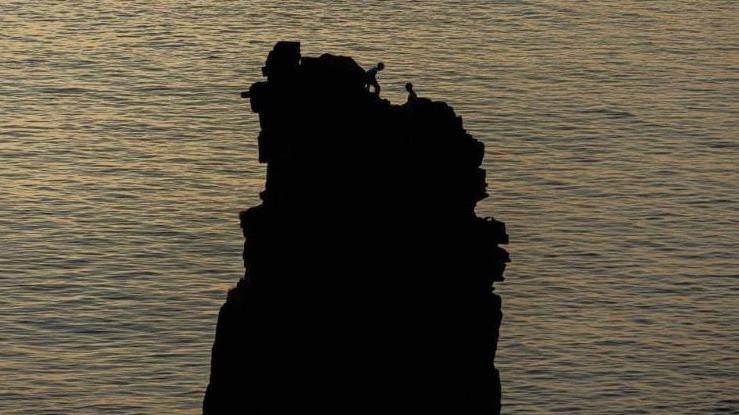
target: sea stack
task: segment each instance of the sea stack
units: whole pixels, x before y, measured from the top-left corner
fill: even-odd
[[[418,98],[397,106],[365,89],[365,72],[352,58],[327,54],[302,58],[298,42],[278,42],[261,70],[267,81],[254,83],[247,94],[253,111],[260,115],[259,160],[268,165],[261,205],[249,208],[240,215],[245,241],[244,251],[245,275],[229,293],[219,315],[204,408],[205,415],[238,414],[496,414],[500,412],[500,383],[494,360],[501,317],[501,300],[493,291],[493,283],[502,280],[509,254],[498,245],[509,242],[503,222],[475,216],[475,204],[488,196],[485,170],[480,169],[485,147],[464,129],[462,121],[446,103]]]

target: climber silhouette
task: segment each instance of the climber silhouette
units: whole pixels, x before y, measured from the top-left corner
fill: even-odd
[[[416,93],[413,90],[413,84],[409,82],[405,84],[405,88],[408,93],[407,103],[408,102],[409,103],[413,102],[418,98]]]
[[[377,76],[378,72],[384,69],[384,62],[380,62],[376,65],[369,69],[366,73],[366,87],[369,92],[370,86],[374,86],[374,93],[379,96],[381,89],[377,80]]]

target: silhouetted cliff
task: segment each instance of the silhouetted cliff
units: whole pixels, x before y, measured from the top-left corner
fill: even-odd
[[[492,292],[492,282],[500,281],[509,255],[497,245],[507,243],[504,224],[491,218],[478,218],[473,211],[477,202],[486,197],[485,171],[480,168],[485,148],[462,128],[462,121],[447,104],[421,98],[395,106],[364,89],[364,70],[347,56],[300,57],[299,43],[278,42],[262,70],[268,81],[253,83],[247,95],[260,118],[259,159],[268,165],[263,203],[240,214],[245,239],[245,277],[231,290],[219,316],[204,409],[205,414],[427,414],[498,414],[501,388],[493,363],[501,318],[499,297]]]

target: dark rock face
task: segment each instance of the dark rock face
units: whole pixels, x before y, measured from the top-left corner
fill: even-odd
[[[501,385],[493,363],[501,318],[500,298],[491,291],[493,282],[500,281],[509,255],[497,245],[508,243],[503,223],[490,218],[478,218],[473,211],[477,202],[486,197],[485,171],[479,168],[485,148],[462,128],[462,121],[447,104],[420,98],[399,106],[379,98],[364,88],[364,71],[348,56],[301,57],[298,42],[278,42],[262,70],[267,80],[250,86],[251,108],[260,115],[259,158],[269,166],[262,204],[240,214],[246,240],[244,254],[246,273],[220,310],[212,359],[211,376],[204,403],[204,414],[428,414],[499,414]]]

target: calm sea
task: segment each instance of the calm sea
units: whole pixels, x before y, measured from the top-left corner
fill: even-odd
[[[739,33],[739,1],[427,1],[423,2],[275,1],[2,1],[0,5],[0,414],[198,414],[206,378],[217,313],[227,291],[242,275],[239,210],[257,204],[265,170],[256,160],[257,118],[237,94],[260,78],[260,67],[275,40],[302,40],[304,54],[347,53],[365,67],[384,60],[383,93],[394,102],[404,102],[403,83],[412,80],[419,95],[447,101],[464,117],[467,129],[487,146],[486,165],[492,196],[477,207],[479,215],[492,215],[508,224],[513,261],[499,290],[505,300],[498,363],[502,376],[505,414],[677,414],[739,413]]]

